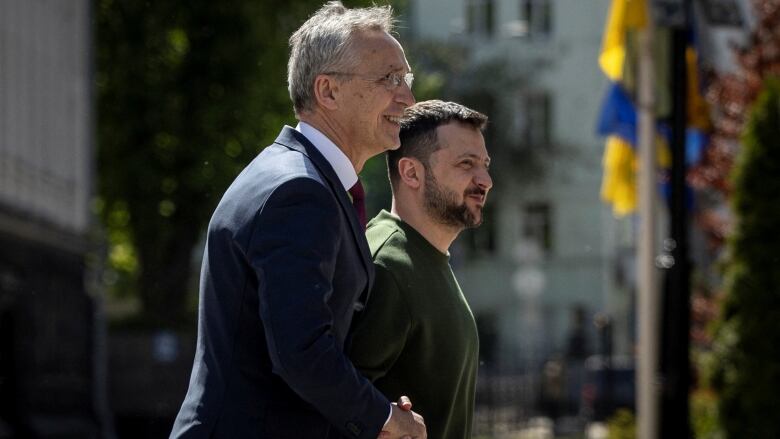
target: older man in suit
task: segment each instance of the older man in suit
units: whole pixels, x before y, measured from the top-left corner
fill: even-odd
[[[334,1],[323,6],[292,35],[288,74],[289,89],[298,122],[297,128],[284,127],[275,142],[263,150],[241,173],[225,192],[210,221],[201,274],[197,347],[189,389],[171,433],[171,438],[218,438],[313,439],[333,437],[364,439],[426,436],[423,418],[392,403],[359,373],[345,355],[353,312],[364,304],[375,276],[362,226],[346,192],[358,183],[357,174],[370,156],[399,147],[399,120],[405,108],[413,104],[410,69],[401,46],[391,35],[393,19],[390,7],[348,9]]]

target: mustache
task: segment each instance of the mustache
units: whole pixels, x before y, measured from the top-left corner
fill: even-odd
[[[476,195],[485,196],[487,192],[487,191],[479,187],[474,187],[469,189],[468,188],[465,192],[466,197],[467,196],[472,195]]]

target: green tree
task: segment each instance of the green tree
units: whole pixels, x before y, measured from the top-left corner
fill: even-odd
[[[720,370],[715,381],[721,391],[720,416],[726,435],[731,438],[780,438],[780,425],[776,418],[780,397],[777,392],[780,387],[780,328],[777,324],[780,319],[780,272],[776,265],[780,257],[780,235],[777,230],[780,220],[780,103],[780,82],[776,79],[766,79],[762,92],[752,108],[732,175],[733,192],[732,206],[735,217],[735,228],[728,242],[728,259],[725,272],[726,293],[721,324],[717,335],[715,349],[720,358]]]
[[[137,295],[140,299],[144,321],[153,325],[177,326],[186,321],[187,299],[192,277],[192,253],[222,192],[244,165],[275,137],[283,123],[295,123],[286,86],[287,41],[291,33],[323,2],[316,0],[290,2],[281,0],[192,0],[185,2],[178,0],[133,1],[95,0],[96,54],[98,197],[95,207],[104,223],[108,239],[109,264],[115,277],[107,276],[109,287],[119,294]]]

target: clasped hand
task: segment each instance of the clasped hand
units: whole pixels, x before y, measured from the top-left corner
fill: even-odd
[[[412,404],[409,398],[405,396],[401,396],[397,402],[392,403],[392,413],[390,419],[379,434],[378,439],[427,439],[427,432],[423,417],[411,410]]]

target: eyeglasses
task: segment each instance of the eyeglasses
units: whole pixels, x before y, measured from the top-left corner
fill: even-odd
[[[410,72],[403,74],[396,72],[392,72],[382,77],[378,78],[368,76],[356,73],[346,72],[325,72],[322,74],[331,75],[355,76],[361,79],[381,84],[389,91],[392,91],[396,89],[404,82],[411,89],[414,79],[414,75]]]

